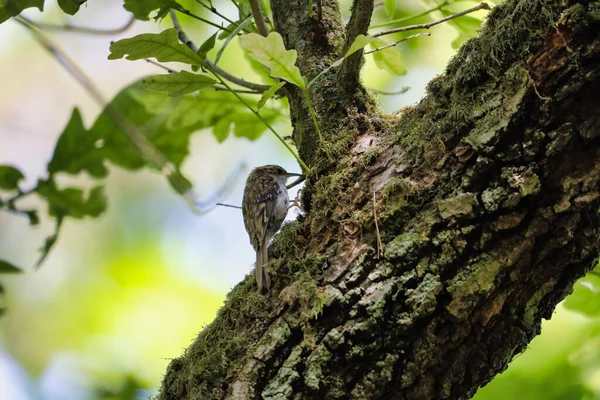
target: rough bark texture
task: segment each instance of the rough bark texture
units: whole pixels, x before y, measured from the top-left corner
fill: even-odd
[[[600,1],[521,0],[511,1],[493,10],[479,38],[468,42],[451,62],[445,74],[430,83],[427,96],[418,105],[391,116],[380,115],[375,104],[360,86],[350,95],[332,73],[311,94],[337,164],[331,166],[324,160],[300,94],[290,92],[290,105],[300,154],[314,168],[302,197],[307,215],[285,226],[270,248],[273,289],[269,296],[257,295],[252,275],[233,290],[214,322],[203,330],[182,357],[171,361],[158,398],[164,399],[466,399],[496,375],[540,332],[541,319],[550,317],[556,304],[570,292],[574,281],[592,267],[598,255],[600,173]],[[305,1],[271,0],[275,21],[288,47],[298,49],[300,71],[310,79],[342,54],[345,36],[335,1],[323,0],[324,22],[307,16]],[[324,33],[335,33],[330,41]]]

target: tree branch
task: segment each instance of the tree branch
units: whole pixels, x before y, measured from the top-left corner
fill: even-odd
[[[404,110],[395,120],[365,109],[372,100],[359,93],[349,99],[318,80],[317,97],[334,104],[329,113],[322,112],[322,126],[329,137],[336,135],[337,165],[308,177],[302,196],[305,216],[285,226],[269,248],[272,290],[268,297],[257,294],[252,277],[244,280],[230,294],[213,323],[204,329],[183,356],[170,362],[158,399],[396,399],[429,400],[467,398],[501,371],[539,332],[542,318],[549,318],[557,303],[572,289],[573,283],[595,264],[600,246],[600,116],[600,17],[597,12],[600,2],[567,3],[560,0],[508,1],[492,10],[479,38],[468,42],[451,61],[444,75],[429,83],[427,96],[415,107]],[[283,27],[291,44],[304,25],[285,26],[284,1],[273,0],[276,27]],[[302,102],[290,101],[291,115],[303,115]],[[298,45],[299,57],[312,56],[312,49]],[[332,12],[332,3],[324,2],[324,20]],[[312,143],[300,141],[299,152],[306,152]],[[384,255],[376,254],[379,240]],[[304,69],[309,61],[298,60]]]
[[[246,81],[231,74],[224,70],[207,59],[205,62],[208,67],[212,69],[225,79],[240,86],[259,92],[263,92],[269,89],[269,85],[258,84]],[[196,53],[198,51],[198,47],[191,41],[183,30],[174,11],[172,8],[169,12],[174,28],[178,31],[179,40]]]
[[[259,32],[261,35],[266,37],[268,35],[269,31],[267,26],[258,0],[249,0],[250,5],[253,16]]]
[[[366,35],[368,30],[374,6],[373,0],[354,0],[352,8],[352,13],[349,21],[346,27],[346,38],[344,48],[344,52],[348,50],[358,35],[361,34]],[[358,85],[358,81],[363,54],[363,50],[361,49],[345,59],[339,69],[337,79],[341,86],[346,91],[356,90]]]
[[[372,34],[369,35],[372,37],[378,37],[395,33],[403,32],[413,30],[424,29],[428,29],[434,26],[453,19],[481,10],[490,10],[489,4],[482,3],[477,6],[468,9],[463,11],[446,17],[439,20],[421,24],[407,26],[388,30]]]

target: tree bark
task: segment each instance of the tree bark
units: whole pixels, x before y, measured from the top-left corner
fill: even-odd
[[[600,1],[513,0],[493,9],[478,38],[464,44],[443,75],[430,82],[427,95],[417,106],[384,116],[360,84],[346,85],[356,62],[326,76],[310,92],[325,136],[336,161],[333,166],[325,159],[300,94],[288,91],[295,138],[300,154],[312,168],[302,198],[307,214],[284,227],[269,249],[274,287],[268,296],[258,295],[251,275],[232,290],[214,322],[207,326],[182,356],[170,362],[158,399],[464,399],[501,372],[540,330],[541,319],[550,317],[557,303],[571,291],[573,283],[594,265],[598,252],[600,182]],[[318,21],[301,0],[271,0],[276,26],[288,47],[298,50],[300,70],[309,80],[342,55],[348,42],[335,0],[323,0],[323,21]],[[366,9],[363,1],[355,0],[354,10]],[[347,27],[355,34],[362,26]]]

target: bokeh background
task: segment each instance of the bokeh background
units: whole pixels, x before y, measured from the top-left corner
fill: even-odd
[[[152,171],[128,172],[112,166],[106,183],[109,208],[100,218],[66,222],[56,247],[39,270],[33,268],[44,240],[53,231],[53,223],[43,215],[39,227],[30,227],[26,218],[0,212],[0,257],[26,268],[26,274],[1,276],[5,292],[2,301],[7,310],[0,320],[0,400],[143,399],[155,393],[169,360],[181,354],[202,327],[211,321],[229,289],[250,272],[254,260],[239,210],[218,207],[202,217],[194,214],[160,174]],[[26,174],[25,189],[43,177],[57,140],[76,105],[81,110],[86,126],[90,126],[101,110],[75,80],[18,24],[8,20],[0,28],[0,162],[16,166]],[[568,309],[562,304],[527,351],[512,361],[510,368],[477,394],[476,399],[600,399],[600,327],[597,277],[593,275],[577,284]],[[220,144],[208,129],[191,136],[190,155],[183,165],[183,173],[194,182],[194,191],[201,198],[217,191],[234,170],[242,169],[223,202],[240,205],[245,175],[255,166],[276,163],[291,171],[299,171],[294,160],[269,132],[254,141],[232,136]],[[393,92],[407,86],[411,89],[401,95],[380,95],[383,107],[388,112],[417,102],[423,95],[426,83],[442,70],[455,50],[451,43],[466,34],[455,26],[442,25],[431,30],[432,36],[406,42],[399,47],[409,72],[398,78],[376,68],[368,57],[362,76],[368,88]],[[112,98],[119,90],[145,75],[162,73],[157,67],[143,61],[107,60],[109,42],[140,33],[158,32],[171,26],[168,18],[160,22],[136,22],[126,32],[106,37],[62,32],[47,32],[48,36],[73,59],[99,87],[106,98]],[[113,28],[124,24],[129,17],[120,0],[97,0],[87,3],[70,23],[99,28]],[[225,52],[221,65],[228,71],[251,80],[259,80],[243,60],[243,55],[235,41]],[[54,2],[49,1],[43,14],[32,8],[24,14],[37,21],[62,24],[66,20]],[[396,16],[412,15],[435,6],[435,1],[397,1]],[[200,43],[213,32],[184,17],[180,18],[191,37]],[[61,182],[82,185],[91,180],[84,175],[76,177],[61,176]],[[237,11],[229,1],[214,3],[227,14],[235,17]],[[184,4],[198,14],[220,23],[190,0]],[[288,121],[278,120],[277,129],[284,134],[292,133]],[[452,6],[463,10],[478,3],[457,0]],[[379,6],[373,20],[388,18]],[[32,196],[22,204],[36,206],[41,202]],[[341,2],[347,16],[350,2]]]

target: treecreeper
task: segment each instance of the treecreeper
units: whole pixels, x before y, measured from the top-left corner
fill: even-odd
[[[289,198],[286,186],[287,179],[293,176],[302,176],[295,173],[289,173],[282,167],[275,165],[266,165],[252,170],[247,179],[243,195],[242,208],[244,223],[252,245],[256,253],[256,264],[255,271],[258,291],[262,293],[270,291],[270,278],[267,268],[268,257],[267,250],[269,242],[281,227],[289,208]]]

